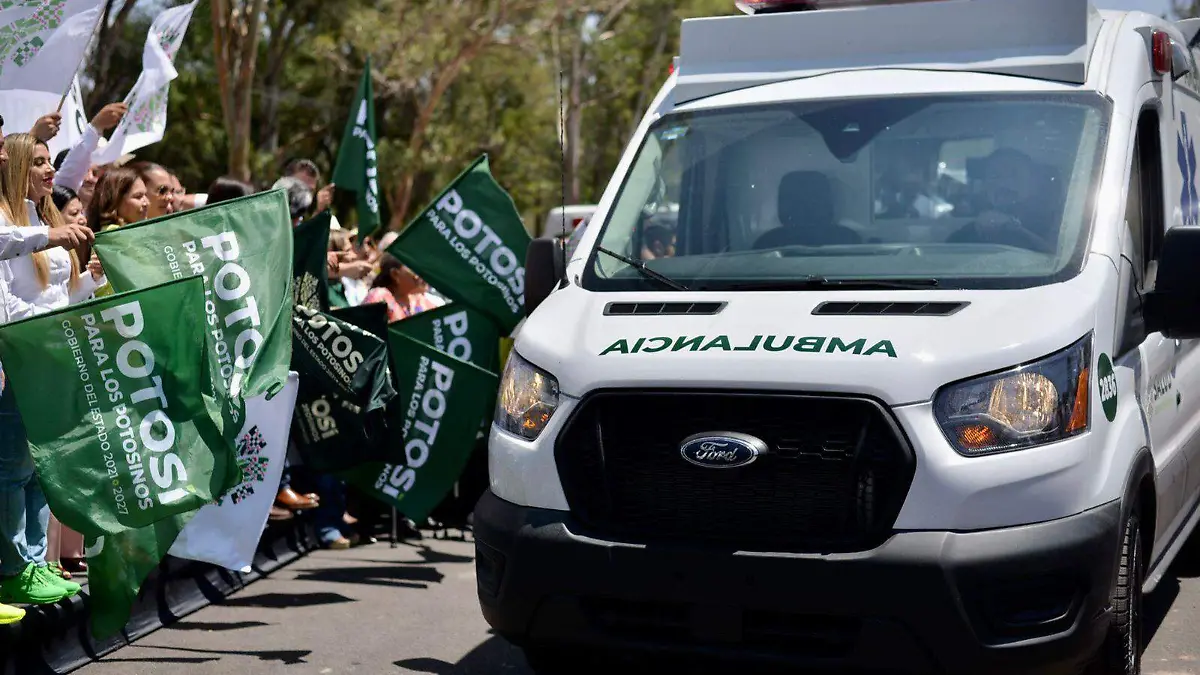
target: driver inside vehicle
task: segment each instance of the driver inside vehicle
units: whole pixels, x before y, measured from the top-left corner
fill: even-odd
[[[1055,231],[1054,214],[1047,208],[1054,201],[1038,198],[1040,183],[1037,164],[1027,155],[1012,148],[1000,148],[984,159],[982,181],[985,208],[973,222],[948,237],[948,243],[981,243],[1013,246],[1049,254],[1055,252],[1057,235]]]

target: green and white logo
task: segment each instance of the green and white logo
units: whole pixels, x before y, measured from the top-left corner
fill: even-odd
[[[1099,357],[1097,372],[1097,380],[1099,389],[1100,399],[1106,418],[1112,423],[1115,419],[1118,402],[1118,391],[1117,378],[1114,372],[1112,363],[1108,355],[1102,353]]]

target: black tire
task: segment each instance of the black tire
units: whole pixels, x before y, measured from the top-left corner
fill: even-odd
[[[1138,512],[1134,511],[1126,520],[1121,544],[1119,569],[1111,598],[1112,618],[1107,637],[1096,662],[1094,672],[1098,675],[1141,675],[1143,605],[1142,588],[1144,580],[1143,559],[1144,552]]]

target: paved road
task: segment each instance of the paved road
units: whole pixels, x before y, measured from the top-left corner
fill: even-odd
[[[519,652],[491,634],[476,605],[470,543],[426,540],[422,546],[377,544],[348,551],[315,553],[228,599],[224,605],[209,607],[176,624],[77,672],[88,675],[339,675],[343,674],[530,675]],[[1200,675],[1200,564],[1176,570],[1148,601],[1152,635],[1143,670],[1148,675]]]

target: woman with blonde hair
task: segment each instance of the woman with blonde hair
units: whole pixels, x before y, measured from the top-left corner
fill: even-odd
[[[50,510],[35,474],[25,431],[10,385],[0,392],[0,602],[51,604],[80,591],[79,585],[62,578],[48,567],[45,559]],[[93,259],[82,274],[76,252],[56,247],[0,262],[0,322],[6,323],[46,313],[89,298],[105,280],[99,262]],[[0,216],[16,227],[62,227],[66,225],[52,198],[55,172],[47,145],[30,134],[12,134],[3,141],[8,160],[0,172],[1,183]]]

